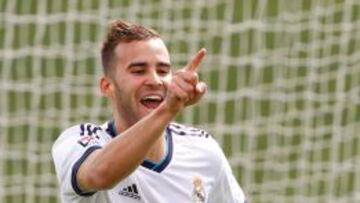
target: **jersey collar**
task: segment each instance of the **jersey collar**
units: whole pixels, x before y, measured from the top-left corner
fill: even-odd
[[[165,134],[166,142],[166,153],[162,160],[160,162],[156,162],[158,163],[148,160],[144,160],[141,165],[142,166],[146,168],[154,171],[159,173],[163,171],[169,164],[172,158],[173,154],[173,143],[171,131],[169,128],[166,128],[166,136]]]

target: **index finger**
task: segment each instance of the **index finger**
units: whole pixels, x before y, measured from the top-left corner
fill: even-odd
[[[205,48],[201,48],[196,54],[188,63],[185,67],[184,69],[187,71],[196,71],[198,68],[201,62],[206,54],[206,50]]]

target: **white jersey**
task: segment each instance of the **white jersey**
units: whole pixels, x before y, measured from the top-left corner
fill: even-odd
[[[209,134],[204,131],[199,129],[186,127],[182,125],[174,123],[170,124],[165,133],[166,141],[166,154],[162,160],[158,163],[146,160],[132,173],[127,177],[121,181],[111,189],[89,193],[83,192],[78,186],[76,179],[76,174],[80,166],[87,157],[94,151],[106,145],[116,134],[113,121],[100,126],[88,123],[75,126],[64,131],[53,145],[52,154],[54,160],[57,177],[60,183],[61,195],[62,202],[67,203],[168,203],[187,203],[194,202],[221,203],[245,203],[245,198],[243,193],[232,173],[230,166],[218,144]]]

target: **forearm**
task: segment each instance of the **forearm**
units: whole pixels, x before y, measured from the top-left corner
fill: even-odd
[[[166,127],[176,114],[169,111],[162,105],[128,129],[114,139],[103,148],[96,151],[85,161],[78,172],[77,177],[79,184],[82,189],[87,191],[104,189],[112,186],[127,176],[139,166],[154,143],[160,138]]]

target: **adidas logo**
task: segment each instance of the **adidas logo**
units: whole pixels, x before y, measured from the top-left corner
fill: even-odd
[[[141,200],[141,198],[138,191],[136,184],[131,184],[133,185],[123,188],[120,192],[119,190],[119,195],[121,195],[131,198],[138,200]]]

